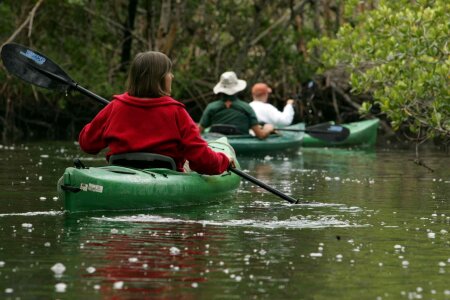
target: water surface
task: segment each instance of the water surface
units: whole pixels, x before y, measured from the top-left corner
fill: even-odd
[[[450,159],[447,153],[429,149],[422,152],[422,158],[434,173],[413,163],[414,152],[409,150],[379,149],[371,151],[336,149],[303,149],[294,154],[239,159],[244,171],[303,202],[295,206],[246,182],[242,182],[236,200],[205,206],[139,212],[66,215],[56,193],[56,182],[74,157],[80,157],[89,166],[102,165],[103,159],[82,154],[73,142],[0,146],[0,205],[0,299],[56,298],[67,299],[320,299],[450,299]]]

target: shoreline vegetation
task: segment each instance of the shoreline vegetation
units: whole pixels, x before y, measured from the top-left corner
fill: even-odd
[[[120,0],[113,3],[97,1],[69,0],[55,2],[23,0],[25,1],[0,1],[0,46],[12,42],[23,44],[43,53],[62,66],[77,82],[108,99],[124,89],[126,71],[130,59],[138,52],[152,49],[164,52],[172,58],[176,69],[175,78],[177,89],[173,91],[173,97],[184,103],[194,120],[198,121],[205,106],[215,98],[211,90],[222,71],[233,70],[250,85],[259,81],[268,82],[274,88],[270,101],[278,107],[284,106],[284,99],[296,98],[296,113],[294,122],[305,122],[308,126],[331,120],[339,124],[375,117],[381,118],[378,145],[409,147],[418,153],[420,148],[434,145],[447,151],[450,143],[450,96],[448,90],[450,68],[448,42],[449,4],[442,0],[428,1],[345,1],[314,1],[298,0],[280,4],[261,1],[189,1],[154,1]],[[0,63],[0,122],[1,144],[10,144],[43,139],[62,140],[75,140],[80,130],[102,107],[76,92],[57,93],[31,86],[8,74]],[[247,89],[241,96],[251,102],[250,93]]]

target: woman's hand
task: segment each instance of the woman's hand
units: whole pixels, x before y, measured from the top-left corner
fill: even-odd
[[[227,158],[228,156],[229,162],[229,168],[232,167],[230,168],[234,168],[236,167],[234,157],[230,155],[226,154]]]

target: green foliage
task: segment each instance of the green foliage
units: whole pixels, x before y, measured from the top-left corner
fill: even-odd
[[[354,27],[347,24],[342,26],[335,39],[323,38],[314,40],[311,45],[322,48],[322,61],[325,65],[321,70],[332,68],[338,65],[345,65],[351,73],[350,80],[354,92],[373,92],[374,99],[391,120],[393,127],[397,129],[406,124],[412,132],[426,133],[424,138],[439,136],[450,136],[450,96],[449,92],[450,72],[449,40],[450,32],[450,2],[444,0],[424,1],[404,1],[381,1],[377,9],[367,12]],[[362,111],[370,110],[370,104],[363,104]]]

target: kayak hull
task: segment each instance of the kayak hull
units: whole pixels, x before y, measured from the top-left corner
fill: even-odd
[[[66,169],[63,175],[58,182],[58,190],[59,196],[63,201],[67,212],[119,211],[132,210],[141,210],[157,208],[193,205],[200,205],[224,200],[233,197],[240,183],[240,177],[228,171],[218,175],[202,175],[195,172],[180,172],[167,169],[137,169],[110,165],[101,167],[79,168],[70,167]],[[233,149],[223,143],[211,142],[210,147],[214,150],[234,155]]]
[[[352,123],[342,124],[342,126],[347,128],[350,130],[350,134],[344,141],[336,142],[331,141],[327,141],[313,137],[305,132],[302,147],[349,147],[353,146],[362,147],[372,147],[376,144],[377,134],[379,123],[379,119],[372,119]],[[307,128],[312,130],[314,126]]]
[[[304,134],[305,127],[304,123],[293,124],[284,128],[299,130],[299,132],[285,131],[281,131],[277,134],[273,134],[263,140],[257,138],[251,135],[227,135],[228,141],[232,147],[233,147],[237,154],[273,154],[290,151],[296,151],[301,147]],[[217,138],[218,134],[214,133],[207,133],[202,136],[207,140]]]

